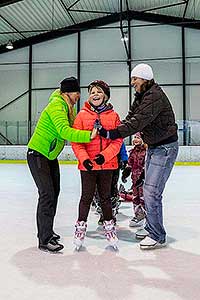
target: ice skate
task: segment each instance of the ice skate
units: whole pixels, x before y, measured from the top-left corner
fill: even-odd
[[[77,221],[75,225],[74,243],[75,246],[77,251],[79,251],[83,244],[86,232],[87,225],[85,221]]]
[[[136,217],[133,217],[129,222],[129,227],[139,227],[143,226],[144,222],[144,218],[140,219]]]
[[[116,227],[115,229],[114,221],[112,220],[108,220],[110,221],[104,221],[103,225],[106,238],[110,246],[111,246],[116,250],[118,249],[117,244],[118,240],[116,232]]]
[[[146,213],[144,209],[141,204],[137,205],[134,205],[134,209],[135,215],[130,221],[129,223],[129,227],[139,227],[144,225],[144,224]]]
[[[133,202],[133,193],[132,192],[128,192],[124,191],[126,192],[121,192],[120,195],[120,201],[123,202]]]

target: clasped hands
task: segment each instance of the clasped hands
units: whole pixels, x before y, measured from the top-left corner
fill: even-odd
[[[95,138],[97,134],[97,133],[101,136],[106,138],[107,136],[107,130],[104,129],[101,124],[99,120],[97,118],[94,123],[94,127],[91,133],[91,140]]]
[[[99,155],[96,155],[93,161],[89,159],[84,160],[83,162],[83,166],[89,171],[91,171],[93,168],[94,167],[93,162],[94,161],[97,163],[95,164],[102,165],[105,161],[105,159],[103,155],[101,154],[97,154]]]

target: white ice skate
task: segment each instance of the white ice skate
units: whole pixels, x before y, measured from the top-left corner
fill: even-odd
[[[86,232],[87,225],[86,222],[82,221],[77,221],[75,225],[76,230],[75,228],[74,241],[74,245],[76,246],[76,250],[79,251],[83,244]]]
[[[103,225],[106,238],[110,246],[111,246],[116,250],[118,249],[117,244],[118,240],[116,232],[116,227],[115,229],[114,221],[112,220],[108,221],[104,221]]]

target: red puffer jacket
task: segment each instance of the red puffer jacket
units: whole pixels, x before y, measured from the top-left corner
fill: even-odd
[[[83,164],[83,160],[89,159],[93,161],[94,166],[92,170],[113,169],[118,169],[118,163],[117,154],[119,153],[122,143],[123,139],[121,138],[114,140],[107,139],[98,135],[89,143],[71,143],[74,152],[79,162],[78,168],[81,170],[86,170]],[[114,129],[120,124],[120,120],[118,115],[113,109],[111,104],[108,105],[107,109],[99,114],[96,111],[92,110],[90,104],[87,102],[85,102],[84,106],[77,115],[73,127],[77,129],[91,130],[93,129],[95,120],[99,119],[102,126],[107,130]],[[105,162],[101,165],[96,164],[93,160],[97,154],[101,154],[105,157]]]

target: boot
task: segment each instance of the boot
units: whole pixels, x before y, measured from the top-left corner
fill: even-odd
[[[116,232],[116,227],[115,229],[114,221],[112,220],[108,220],[110,221],[104,221],[103,225],[106,238],[110,246],[112,246],[116,251],[117,247],[117,244],[118,240]]]
[[[52,253],[56,253],[63,249],[64,247],[63,245],[58,243],[58,241],[53,238],[55,237],[51,237],[48,242],[44,244],[39,241],[39,246],[38,248],[43,251]]]
[[[83,244],[86,232],[87,225],[85,221],[77,221],[75,225],[75,226],[74,243],[76,247],[76,250],[79,250]]]

